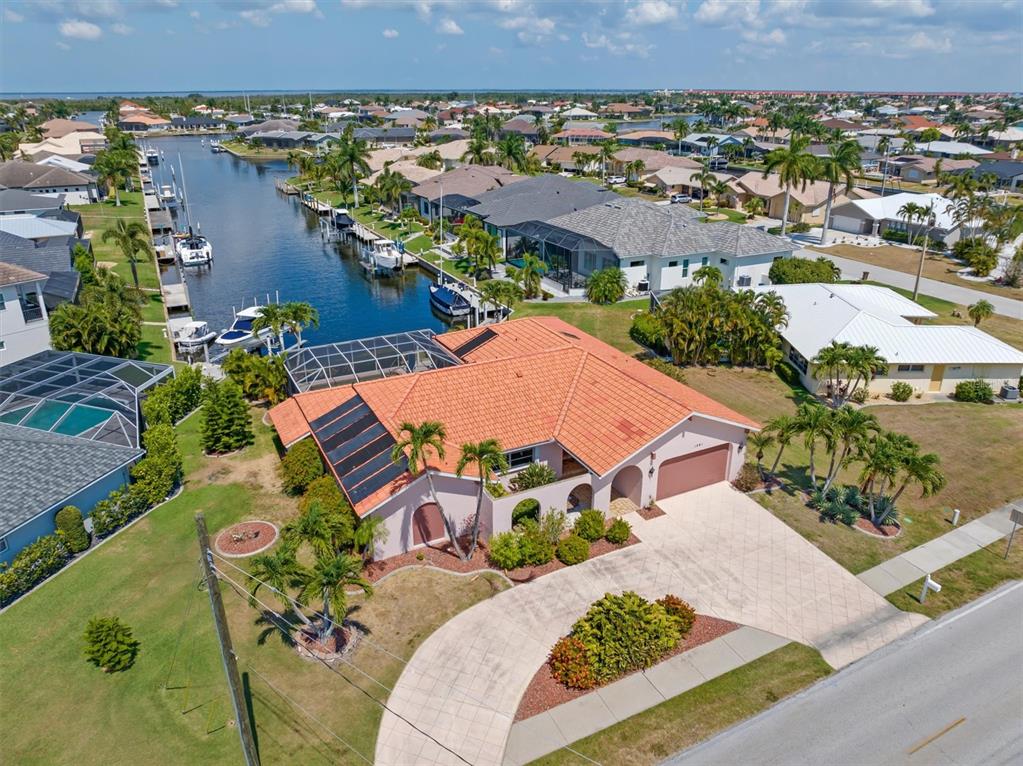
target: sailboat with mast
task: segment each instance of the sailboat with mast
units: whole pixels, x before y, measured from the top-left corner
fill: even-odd
[[[198,267],[212,265],[213,259],[213,250],[212,245],[206,237],[201,234],[201,230],[197,223],[195,232],[190,219],[189,198],[183,165],[179,153],[178,160],[182,178],[180,191],[182,206],[185,214],[187,229],[187,235],[176,235],[175,249],[182,267]]]

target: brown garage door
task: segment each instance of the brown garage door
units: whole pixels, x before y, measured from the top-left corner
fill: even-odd
[[[725,480],[727,472],[728,457],[730,445],[724,444],[716,447],[665,461],[660,465],[657,488],[657,499],[674,495]]]

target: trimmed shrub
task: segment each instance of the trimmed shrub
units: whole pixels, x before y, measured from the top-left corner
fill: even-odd
[[[515,475],[509,482],[512,492],[518,492],[543,486],[553,483],[556,479],[555,473],[549,466],[539,463],[532,463]]]
[[[117,672],[129,669],[133,664],[139,650],[140,643],[133,636],[131,629],[115,617],[94,617],[89,622],[84,633],[85,645],[84,653],[87,659],[105,672]]]
[[[686,378],[684,370],[679,366],[659,358],[654,357],[641,360],[646,364],[661,373],[681,383],[686,384]]]
[[[496,567],[506,570],[514,569],[522,564],[522,555],[520,543],[521,535],[513,531],[509,531],[493,535],[489,542],[489,559]]]
[[[181,479],[183,474],[183,463],[175,432],[169,424],[159,424],[148,429],[143,436],[144,445],[147,451],[147,455],[132,468],[131,475],[135,482],[129,489],[145,507],[150,507],[164,500],[172,491]]]
[[[148,392],[141,405],[142,413],[148,427],[161,424],[174,425],[191,412],[200,404],[202,395],[202,376],[199,368],[185,367],[177,371],[176,376]]]
[[[501,498],[508,494],[508,492],[504,485],[499,482],[487,482],[486,489],[487,493],[493,498]]]
[[[692,606],[682,599],[672,594],[667,594],[656,602],[656,603],[665,609],[667,613],[678,621],[681,636],[684,637],[690,632],[695,622],[696,617],[696,613]]]
[[[912,385],[904,381],[897,381],[892,384],[890,395],[893,400],[897,402],[907,402],[913,393],[913,389]]]
[[[616,518],[611,523],[605,533],[605,539],[609,542],[616,545],[621,545],[628,541],[631,531],[631,527],[628,522],[621,518]]]
[[[0,572],[0,605],[5,605],[32,588],[51,574],[62,568],[71,555],[65,541],[59,535],[48,535],[38,539],[33,543],[27,546],[15,556],[9,568]]]
[[[595,509],[588,509],[580,512],[574,524],[573,529],[574,534],[589,542],[594,542],[604,537],[606,530],[606,524],[605,517],[602,511]]]
[[[541,528],[540,524],[531,519],[525,519],[521,525],[521,537],[519,542],[522,561],[522,565],[530,565],[534,566],[546,564],[553,560],[555,553],[555,543],[550,541]]]
[[[356,515],[332,475],[324,475],[309,483],[305,493],[299,500],[299,512],[305,515],[313,505],[318,505],[321,511],[332,520],[333,534],[338,546],[347,549],[354,543],[354,532],[358,522]]]
[[[985,403],[991,401],[993,397],[993,389],[988,383],[982,380],[974,380],[972,381],[962,381],[956,385],[954,396],[957,400],[965,402],[978,402]]]
[[[881,238],[886,241],[907,244],[909,240],[909,234],[905,231],[888,228],[886,228],[881,235]]]
[[[578,639],[570,635],[562,638],[555,644],[548,658],[548,664],[553,677],[566,686],[577,689],[590,689],[596,684],[586,646]]]
[[[589,544],[585,539],[575,534],[568,536],[559,542],[556,550],[557,558],[564,564],[570,566],[580,563],[588,559],[589,555]]]
[[[760,472],[755,464],[744,462],[732,484],[736,489],[742,492],[750,492],[757,488],[760,484],[761,480]]]
[[[634,318],[629,331],[630,337],[637,343],[650,349],[659,355],[667,355],[667,350],[664,341],[664,332],[662,324],[655,314],[647,313],[641,313]]]
[[[69,505],[58,511],[55,517],[55,525],[58,533],[71,553],[78,553],[87,549],[90,544],[90,537],[84,525],[82,514],[77,507]]]
[[[813,260],[805,258],[784,258],[776,260],[772,263],[768,275],[772,284],[779,284],[816,283],[820,282],[831,283],[837,281],[840,272],[831,261],[824,257],[819,257]]]
[[[561,539],[567,527],[567,515],[565,511],[552,508],[540,518],[539,529],[539,534],[548,542],[553,546]]]
[[[310,483],[324,475],[324,468],[319,449],[313,439],[307,438],[294,445],[284,456],[281,462],[282,487],[287,494],[298,494],[304,492]]]
[[[682,637],[680,621],[659,604],[648,602],[632,591],[619,595],[607,594],[592,605],[585,616],[575,623],[570,634],[582,643],[588,654],[594,677],[598,684],[611,681],[631,671],[649,667],[677,646]]]
[[[513,526],[517,526],[526,519],[531,519],[539,521],[540,504],[536,499],[528,498],[519,502],[514,508],[512,512],[512,522]]]
[[[226,453],[242,448],[253,441],[249,412],[240,387],[232,379],[228,378],[221,381],[206,380],[203,395],[204,402],[201,432],[201,443],[204,451],[208,454]]]
[[[617,267],[610,267],[593,272],[586,281],[586,296],[592,303],[605,305],[615,303],[624,297],[628,284],[624,271]]]

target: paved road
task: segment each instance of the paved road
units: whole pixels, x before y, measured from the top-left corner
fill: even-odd
[[[932,296],[964,305],[969,305],[981,299],[988,300],[994,307],[996,313],[1018,319],[1023,318],[1023,301],[1016,300],[927,278],[921,278],[920,294]],[[823,255],[840,267],[844,279],[859,279],[864,271],[868,271],[872,280],[912,291],[915,280],[915,275],[817,251],[803,250],[799,252],[800,257],[814,259]]]
[[[894,643],[759,716],[667,761],[668,766],[732,766],[739,763],[760,766],[857,766],[899,764],[914,766],[1023,764],[1023,583],[1015,583]]]

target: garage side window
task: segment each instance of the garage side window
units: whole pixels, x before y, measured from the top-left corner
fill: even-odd
[[[509,468],[509,470],[515,470],[524,468],[534,462],[534,450],[531,448],[516,450],[505,453]]]
[[[788,355],[788,359],[794,366],[802,372],[806,374],[808,367],[808,360],[800,354],[794,347],[790,347]]]

